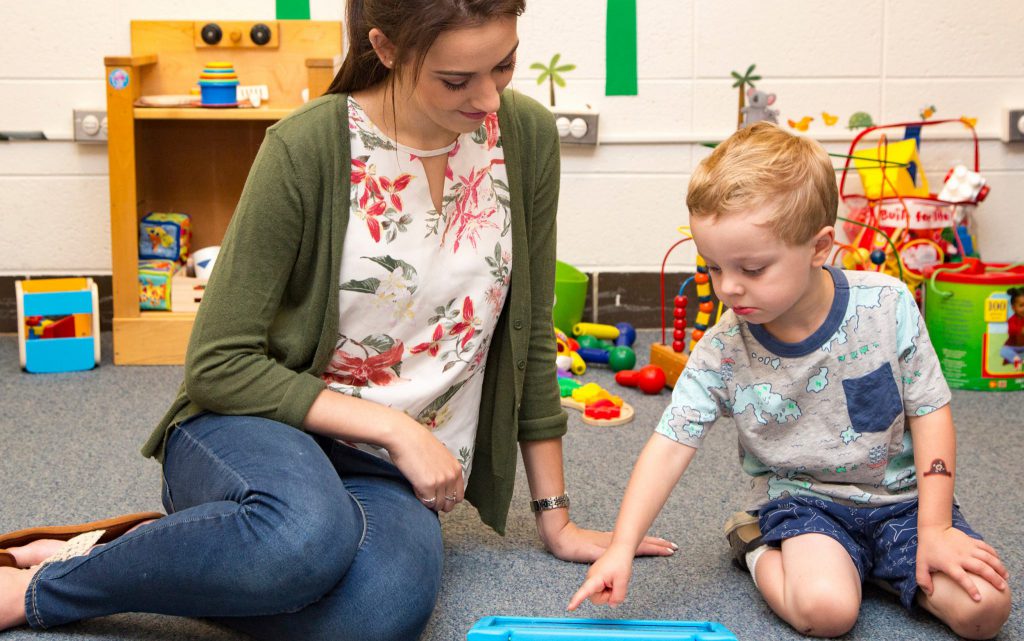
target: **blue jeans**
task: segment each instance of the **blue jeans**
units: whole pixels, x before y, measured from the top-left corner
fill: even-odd
[[[169,515],[71,560],[44,565],[31,581],[25,600],[29,625],[38,629],[120,612],[142,612],[209,618],[258,639],[391,641],[416,639],[428,622],[440,587],[443,552],[439,519],[416,498],[410,485],[393,465],[370,455],[267,419],[203,414],[181,425],[169,438],[164,469],[163,503]]]

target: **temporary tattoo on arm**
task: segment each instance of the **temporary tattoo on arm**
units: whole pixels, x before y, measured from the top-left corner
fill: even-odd
[[[943,459],[934,459],[931,464],[929,471],[925,472],[922,476],[937,475],[942,475],[951,477],[952,475]]]

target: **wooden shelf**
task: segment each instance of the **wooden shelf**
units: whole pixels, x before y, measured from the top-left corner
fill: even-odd
[[[143,311],[139,310],[138,253],[139,220],[150,211],[185,212],[191,215],[193,249],[220,244],[268,125],[297,109],[304,88],[312,96],[323,95],[340,66],[343,30],[340,21],[270,21],[274,46],[259,47],[245,41],[206,46],[198,34],[206,21],[132,21],[131,26],[131,55],[105,57],[111,216],[114,363],[138,365],[182,364],[195,317],[194,311]],[[201,69],[212,59],[232,62],[245,84],[266,84],[272,101],[257,108],[135,107],[142,95],[179,95],[195,84]],[[231,26],[246,34],[250,23],[234,21]]]
[[[134,107],[133,112],[135,120],[252,120],[275,121],[284,117],[293,111],[297,106],[283,107],[270,107],[262,106],[258,108],[211,108],[189,107]]]

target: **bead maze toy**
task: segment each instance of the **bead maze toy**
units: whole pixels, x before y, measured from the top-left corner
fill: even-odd
[[[91,278],[67,278],[15,281],[19,334],[19,358],[21,367],[30,373],[48,373],[78,371],[93,369],[100,361],[98,288]]]
[[[838,239],[833,263],[841,263],[844,269],[881,271],[902,279],[913,292],[917,290],[927,269],[948,262],[960,262],[975,253],[970,232],[972,214],[977,206],[988,195],[989,189],[979,171],[979,146],[977,134],[971,121],[965,118],[898,123],[868,127],[853,139],[842,170],[839,189],[841,199],[848,209],[847,217],[842,217],[846,241]],[[932,193],[920,157],[923,128],[955,122],[969,130],[973,141],[974,155],[972,166],[959,165],[949,171],[938,194]],[[887,134],[894,129],[903,129],[904,139],[891,142]],[[854,173],[859,178],[860,190],[855,187]],[[865,140],[874,134],[878,140]]]
[[[650,350],[650,363],[661,368],[665,375],[665,386],[672,388],[685,367],[688,357],[686,353],[686,309],[690,301],[684,292],[691,282],[696,284],[698,308],[688,347],[690,352],[712,324],[711,314],[715,310],[707,264],[699,254],[696,258],[696,274],[683,282],[673,300],[673,340],[670,346],[666,340],[665,309],[665,270],[668,258],[674,249],[685,242],[693,240],[686,227],[682,227],[678,229],[685,237],[676,242],[668,249],[663,258],[660,275],[662,338],[661,343],[652,343]],[[721,312],[719,305],[719,317]]]
[[[570,640],[585,641],[737,641],[737,637],[720,623],[688,621],[609,619],[539,618],[523,617],[492,616],[482,618],[473,625],[467,636],[467,641],[565,641]]]

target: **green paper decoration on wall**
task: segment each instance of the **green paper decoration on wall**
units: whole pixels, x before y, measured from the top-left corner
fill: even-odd
[[[637,7],[636,0],[607,0],[606,27],[606,95],[638,95],[637,55]]]
[[[309,20],[311,15],[310,6],[310,0],[276,0],[276,19],[281,20]]]

